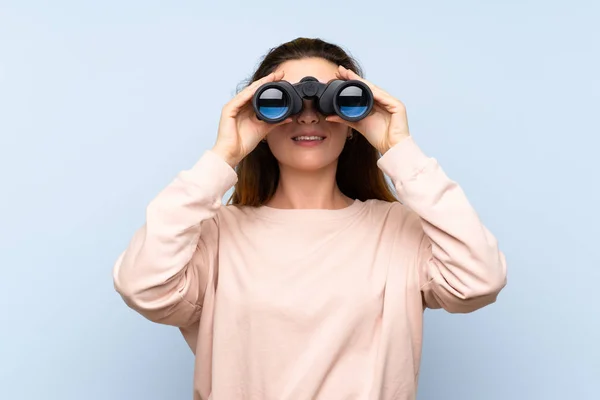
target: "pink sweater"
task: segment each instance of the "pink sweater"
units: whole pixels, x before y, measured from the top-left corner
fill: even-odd
[[[146,224],[138,231],[114,267],[114,284],[126,303],[149,320],[179,327],[195,356],[194,399],[231,400],[243,399],[270,400],[415,400],[421,356],[423,314],[425,307],[444,309],[453,313],[468,313],[494,302],[506,282],[506,264],[493,235],[485,228],[459,186],[445,175],[435,159],[426,157],[411,137],[394,146],[377,163],[392,180],[402,202],[357,201],[345,209],[336,210],[253,208],[222,205],[223,195],[236,183],[236,172],[214,153],[207,151],[192,169],[182,172],[148,206]]]

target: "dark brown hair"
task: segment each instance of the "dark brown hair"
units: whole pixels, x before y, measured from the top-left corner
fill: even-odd
[[[377,161],[381,155],[360,133],[353,131],[352,139],[348,140],[339,157],[336,178],[337,184],[342,193],[350,198],[365,201],[369,199],[377,199],[387,201],[397,200],[382,172],[377,165]],[[236,166],[238,180],[228,204],[253,206],[263,206],[275,194],[279,181],[279,167],[276,159],[265,142],[261,143]],[[245,82],[245,86],[271,73],[283,62],[312,57],[318,57],[343,66],[363,77],[363,73],[357,61],[339,46],[319,39],[298,38],[269,50],[250,79]]]

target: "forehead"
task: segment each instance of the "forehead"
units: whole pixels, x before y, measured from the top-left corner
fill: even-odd
[[[304,58],[306,59],[293,60],[287,61],[279,65],[276,71],[283,70],[285,74],[283,79],[291,83],[296,83],[306,76],[313,76],[321,82],[327,82],[336,78],[336,73],[338,69],[337,65],[327,60],[320,58]]]

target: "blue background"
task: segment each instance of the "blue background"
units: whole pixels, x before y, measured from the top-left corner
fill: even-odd
[[[590,1],[428,1],[210,2],[188,1],[0,1],[0,302],[0,399],[190,399],[193,357],[176,328],[151,324],[127,308],[112,288],[112,265],[143,220],[147,203],[182,169],[190,167],[215,140],[220,110],[269,48],[298,36],[319,37],[342,45],[358,58],[369,79],[406,103],[412,135],[426,153],[437,158],[447,173],[461,184],[488,227],[496,234],[509,262],[509,282],[496,304],[471,315],[450,315],[441,311],[427,311],[419,399],[503,400],[508,399],[598,399],[600,388],[600,313],[597,307],[600,260],[597,241],[600,237],[599,120],[600,99],[599,2]]]

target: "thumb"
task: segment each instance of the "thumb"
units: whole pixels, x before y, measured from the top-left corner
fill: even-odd
[[[270,132],[274,129],[278,127],[289,123],[293,121],[293,119],[292,118],[288,118],[284,120],[274,124],[263,121],[258,121],[260,128],[260,133],[261,139],[263,138]]]
[[[265,125],[263,125],[265,128],[265,133],[267,133],[274,129],[278,127],[289,123],[293,121],[293,119],[292,118],[288,118],[284,120],[277,123],[269,123],[262,121],[261,122]]]
[[[345,120],[337,115],[330,115],[324,119],[328,122],[339,123],[344,124],[354,129],[358,129],[356,123],[350,122]]]

